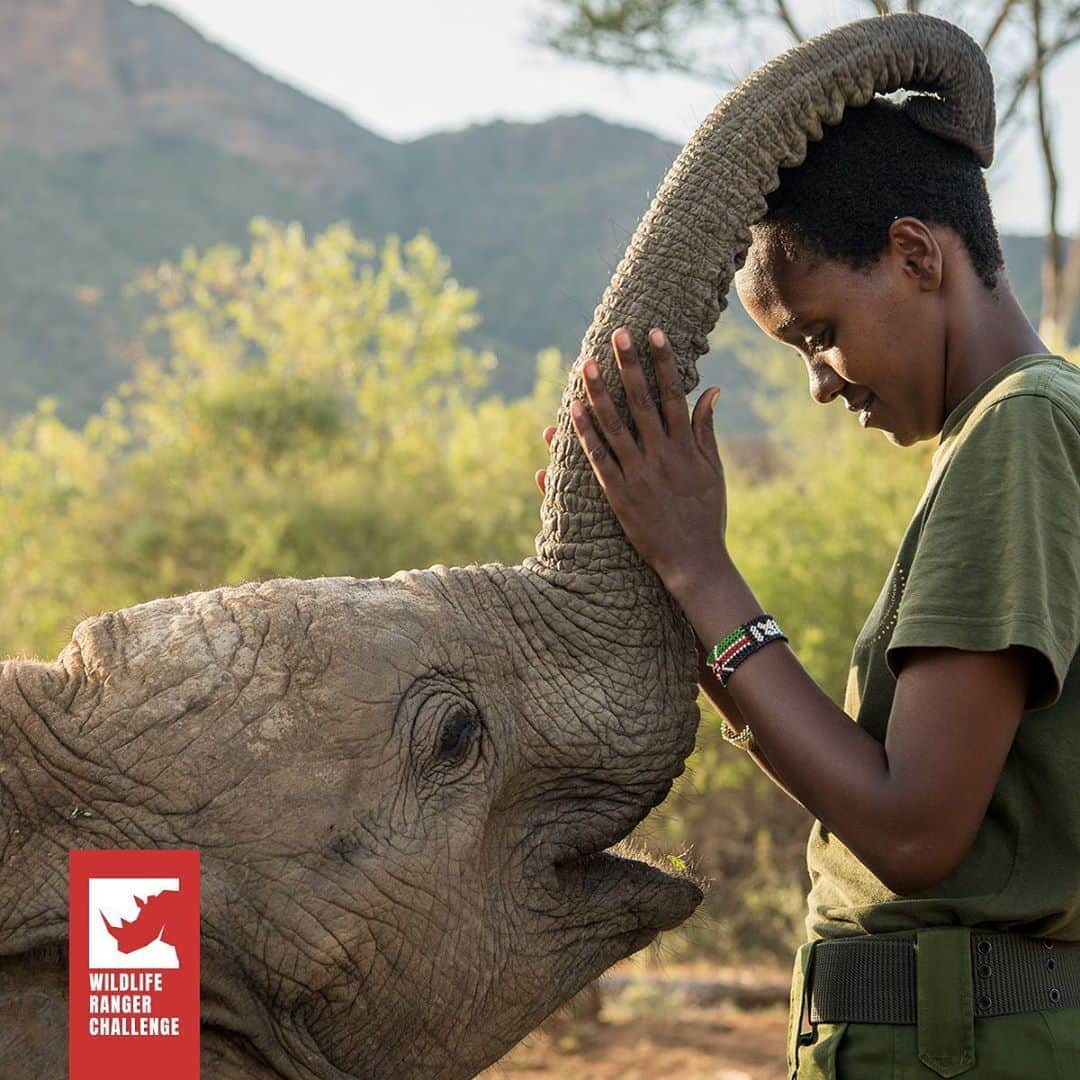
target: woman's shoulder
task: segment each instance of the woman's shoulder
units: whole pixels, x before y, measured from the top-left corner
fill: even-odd
[[[1050,359],[1054,362],[1051,366],[1044,393],[1067,413],[1075,426],[1080,430],[1080,366],[1058,355]]]
[[[989,380],[986,388],[958,423],[953,424],[935,454],[942,464],[966,443],[976,444],[982,449],[999,442],[1029,442],[1058,428],[1064,440],[1062,448],[1070,458],[1080,453],[1080,366],[1059,355],[1042,355],[1022,358],[1008,365],[1009,370],[996,379]]]
[[[1080,428],[1080,366],[1060,355],[1053,354],[1032,357],[1018,366],[993,386],[979,403],[971,418],[973,421],[1003,401],[1032,397],[1047,399],[1070,419],[1075,426]],[[1038,408],[1036,404],[1028,402],[1029,407]]]

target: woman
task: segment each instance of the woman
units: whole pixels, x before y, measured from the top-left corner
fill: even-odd
[[[1010,291],[981,168],[970,151],[919,128],[893,103],[879,98],[826,131],[799,166],[783,170],[735,284],[743,305],[762,331],[797,350],[808,367],[811,398],[824,405],[837,398],[899,447],[941,436],[927,484],[874,609],[855,643],[844,709],[838,708],[806,672],[726,552],[726,486],[710,418],[717,388],[705,390],[689,418],[674,359],[659,328],[649,336],[662,401],[652,403],[635,344],[621,329],[612,338],[640,442],[624,426],[593,365],[585,364],[586,387],[597,423],[577,404],[575,430],[630,541],[659,575],[696,630],[702,688],[725,718],[725,734],[815,817],[809,841],[808,941],[796,955],[788,1045],[789,1074],[801,1077],[924,1077],[1017,1078],[1080,1077],[1080,382],[1080,369],[1048,351]],[[822,589],[828,589],[832,567],[820,566]]]

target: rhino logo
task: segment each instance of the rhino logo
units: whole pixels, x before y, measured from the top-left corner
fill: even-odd
[[[91,878],[89,882],[90,944],[89,968],[123,968],[174,969],[180,966],[180,943],[183,939],[184,901],[177,878]]]
[[[155,941],[159,940],[175,949],[178,963],[180,963],[179,936],[173,928],[179,925],[181,918],[180,891],[168,889],[146,899],[135,897],[135,902],[140,912],[132,923],[122,918],[120,928],[109,923],[102,911],[101,916],[106,928],[115,940],[121,953],[128,954],[143,948]]]

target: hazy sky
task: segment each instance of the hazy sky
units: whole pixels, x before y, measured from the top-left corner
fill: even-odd
[[[562,113],[587,112],[657,133],[682,144],[723,93],[712,85],[680,76],[622,72],[560,57],[528,41],[538,12],[552,9],[546,0],[316,0],[156,0],[218,42],[264,70],[337,107],[364,126],[388,138],[402,140],[496,118],[538,120]],[[1000,140],[989,178],[998,224],[1007,231],[1041,232],[1045,213],[1045,184],[1033,136],[1024,127],[1007,140]],[[1080,124],[1063,122],[1080,108],[1080,46],[1055,69],[1051,94],[1059,146],[1059,170],[1062,176],[1061,225],[1067,231],[1080,227]],[[789,6],[808,34],[867,13],[868,6],[855,0],[789,0]],[[723,57],[745,70],[768,58],[744,42],[745,57]],[[778,36],[769,56],[789,43]]]

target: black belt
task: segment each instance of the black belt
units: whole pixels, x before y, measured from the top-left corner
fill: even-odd
[[[836,1022],[917,1024],[916,959],[915,936],[887,938],[868,936],[817,941],[814,947],[810,994],[810,1022]],[[1080,1007],[1080,942],[1056,941],[1010,933],[971,932],[971,956],[974,1015],[986,1017],[1050,1009]]]

